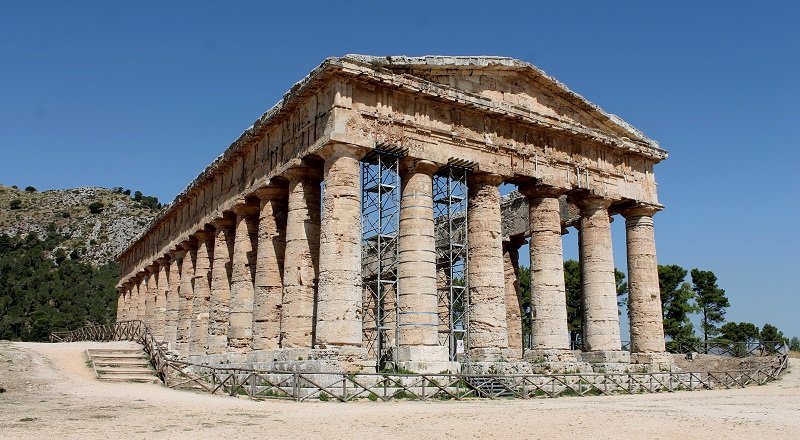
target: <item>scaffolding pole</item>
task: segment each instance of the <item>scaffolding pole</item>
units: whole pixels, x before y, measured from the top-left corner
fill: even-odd
[[[467,248],[467,176],[471,168],[470,164],[460,161],[452,161],[434,176],[433,189],[436,235],[438,312],[439,320],[439,344],[448,347],[450,361],[456,361],[459,354],[467,352],[468,348],[469,316],[468,261]]]
[[[398,243],[400,200],[400,191],[399,160],[405,153],[402,148],[389,145],[379,145],[361,161],[362,195],[362,234],[363,340],[369,356],[375,360],[378,371],[397,364],[398,333],[397,302],[399,295],[399,288],[397,280],[398,268]]]

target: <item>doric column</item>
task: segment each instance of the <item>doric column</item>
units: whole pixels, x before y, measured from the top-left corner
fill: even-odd
[[[492,361],[501,359],[501,350],[505,351],[508,347],[505,298],[500,201],[499,184],[503,181],[501,176],[488,173],[471,173],[468,177],[468,256],[469,260],[468,279],[470,305],[469,318],[469,349],[473,360]]]
[[[189,356],[205,355],[207,351],[209,323],[209,316],[211,293],[210,285],[211,279],[211,265],[214,252],[214,241],[215,235],[214,231],[201,230],[192,234],[198,239],[193,281],[192,318],[189,346]]]
[[[156,285],[157,283],[157,265],[151,264],[145,268],[145,276],[144,280],[145,286],[145,294],[144,298],[145,302],[145,317],[144,322],[152,334],[155,334],[155,326],[156,308],[155,301],[157,293]]]
[[[174,348],[177,341],[178,313],[180,298],[179,300],[180,274],[177,259],[183,257],[183,250],[174,250],[169,252],[169,259],[167,260],[166,267],[168,279],[168,294],[166,304],[165,327],[165,342],[168,342],[170,348]]]
[[[232,230],[234,222],[228,218],[217,218],[212,223],[216,229],[211,280],[211,296],[209,314],[209,320],[207,354],[218,354],[227,352],[227,336],[230,315],[229,311],[230,293],[231,257],[233,249],[234,239]]]
[[[116,287],[117,295],[116,322],[121,322],[126,320],[125,310],[125,287]]]
[[[137,313],[137,319],[143,322],[146,322],[146,305],[147,289],[145,281],[147,273],[146,271],[140,271],[136,276],[134,280],[135,284],[134,288]]]
[[[609,212],[610,201],[599,197],[590,197],[578,201],[581,213],[579,242],[582,286],[584,302],[583,318],[584,334],[584,351],[621,351],[620,330],[617,303]]]
[[[658,206],[646,205],[637,205],[621,211],[626,219],[626,232],[628,275],[628,306],[630,325],[631,353],[661,353],[665,351],[662,308],[660,293],[653,222],[653,215],[662,209]]]
[[[284,176],[289,179],[284,276],[284,289],[282,301],[281,330],[281,346],[285,348],[313,348],[316,287],[319,264],[320,204],[320,186],[321,174],[318,168],[309,164],[303,164],[289,169]]]
[[[156,278],[157,287],[155,303],[155,316],[153,333],[156,339],[160,342],[166,342],[166,328],[167,302],[170,295],[169,288],[169,260],[163,257],[157,259],[157,280]]]
[[[279,347],[280,341],[281,308],[282,300],[284,260],[286,244],[286,229],[288,186],[285,182],[275,181],[270,186],[259,189],[256,193],[260,200],[255,281],[255,295],[253,313],[253,350],[275,349]]]
[[[408,158],[401,163],[401,198],[398,245],[399,249],[398,277],[399,296],[397,301],[399,325],[399,349],[398,360],[402,362],[429,361],[448,361],[448,348],[438,344],[438,306],[435,234],[432,193],[432,176],[438,168],[433,162]]]
[[[526,184],[519,188],[528,199],[531,237],[530,242],[531,278],[531,355],[527,358],[553,360],[547,352],[553,350],[566,350],[570,348],[569,341],[563,260],[559,195],[564,191],[557,188]]]
[[[228,335],[228,351],[243,353],[249,352],[252,347],[253,331],[252,326],[253,322],[254,288],[253,278],[255,266],[255,244],[257,239],[259,207],[241,200],[232,210],[236,215],[235,225],[234,244],[232,258],[231,283],[230,312]]]
[[[190,240],[186,240],[180,244],[180,249],[176,251],[177,267],[180,272],[180,280],[178,298],[178,320],[176,336],[176,349],[180,356],[186,358],[189,354],[189,350],[191,338],[193,299],[193,285],[192,281],[195,275],[194,265],[195,251],[196,244]]]
[[[504,273],[504,282],[508,344],[509,352],[510,350],[512,358],[521,359],[523,355],[523,346],[522,315],[519,295],[520,291],[519,277],[517,273],[519,266],[519,247],[523,245],[525,240],[512,240],[504,243],[503,255]]]
[[[137,319],[136,315],[136,311],[135,304],[133,296],[133,283],[129,280],[124,284],[125,290],[125,294],[126,298],[125,302],[126,312],[126,320],[133,320]]]
[[[330,346],[361,346],[362,339],[361,234],[361,196],[360,161],[366,151],[357,147],[344,144],[329,144],[318,153],[324,158],[324,188],[320,232],[319,276],[317,313],[316,346],[323,348]]]

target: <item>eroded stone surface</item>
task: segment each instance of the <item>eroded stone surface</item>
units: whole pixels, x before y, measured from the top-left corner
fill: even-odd
[[[213,260],[211,269],[210,300],[208,331],[207,353],[212,354],[227,352],[227,336],[230,314],[230,290],[231,258],[234,243],[233,230],[233,221],[226,218],[214,220],[215,234]]]
[[[249,352],[252,348],[253,331],[252,331],[255,290],[253,277],[255,268],[257,235],[258,235],[258,217],[259,207],[254,205],[242,203],[233,209],[236,216],[234,231],[234,245],[232,253],[231,286],[228,338],[228,351],[243,353]]]
[[[193,280],[193,289],[192,312],[193,317],[190,338],[189,351],[190,355],[202,355],[207,353],[211,295],[210,285],[212,260],[214,252],[214,233],[207,231],[197,231],[194,235],[198,241]]]

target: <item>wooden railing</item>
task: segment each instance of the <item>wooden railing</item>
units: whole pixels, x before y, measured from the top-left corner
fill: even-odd
[[[553,397],[651,393],[706,389],[733,388],[764,384],[780,377],[788,365],[788,351],[784,345],[769,361],[754,369],[708,372],[603,373],[478,375],[457,373],[427,374],[366,373],[355,374],[272,371],[199,365],[170,358],[142,321],[125,321],[114,324],[86,327],[70,332],[53,333],[50,338],[51,342],[131,340],[143,345],[159,378],[168,388],[193,390],[215,394],[241,395],[257,399],[326,400],[349,401],[364,399],[385,401],[406,399],[415,400],[461,400],[467,398],[548,398]]]

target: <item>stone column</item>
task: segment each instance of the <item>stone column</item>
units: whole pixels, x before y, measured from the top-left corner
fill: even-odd
[[[177,338],[179,299],[180,276],[179,269],[178,258],[183,259],[183,250],[174,250],[169,253],[169,258],[167,261],[166,266],[168,273],[168,294],[166,304],[165,333],[165,341],[169,343],[169,348],[175,349]]]
[[[423,372],[429,372],[441,367],[432,363],[447,362],[449,358],[447,346],[438,345],[438,305],[435,234],[432,192],[432,176],[438,168],[433,162],[408,158],[401,163],[401,200],[398,244],[399,250],[398,273],[398,286],[399,292],[397,301],[399,325],[399,345],[398,360],[403,368]]]
[[[284,288],[282,302],[281,327],[281,346],[285,348],[312,348],[314,342],[316,305],[315,301],[319,262],[320,209],[320,187],[321,173],[317,167],[305,164],[289,168],[285,175],[289,180],[284,275]]]
[[[531,236],[530,243],[531,278],[531,351],[527,358],[533,360],[557,361],[559,357],[566,356],[570,347],[569,338],[564,274],[559,197],[563,190],[556,188],[526,184],[519,188],[528,198]]]
[[[116,322],[121,322],[126,320],[125,309],[125,287],[117,287],[116,289],[118,297],[117,299],[116,316]]]
[[[135,279],[135,293],[137,312],[137,319],[144,323],[146,322],[146,307],[147,287],[145,281],[147,274],[146,270],[138,273]]]
[[[234,222],[228,218],[217,218],[212,223],[216,230],[213,259],[211,273],[211,294],[209,314],[207,354],[220,354],[227,352],[227,335],[229,324],[230,283],[231,257],[233,250],[234,239],[232,229]]]
[[[125,283],[125,291],[126,299],[125,303],[126,311],[126,320],[133,320],[137,319],[136,314],[135,304],[133,296],[133,286],[130,280]]]
[[[157,293],[156,285],[157,275],[157,266],[153,264],[145,268],[146,273],[145,276],[144,281],[146,285],[145,294],[145,317],[144,322],[152,334],[155,334],[155,324],[156,310],[155,301]]]
[[[579,241],[582,287],[584,302],[583,320],[584,332],[584,351],[596,353],[588,358],[590,361],[603,362],[618,360],[609,357],[611,352],[619,352],[621,348],[620,334],[610,223],[608,208],[611,201],[596,196],[577,201],[581,210],[580,233]]]
[[[503,263],[504,265],[504,282],[508,344],[511,357],[515,359],[522,359],[523,351],[522,314],[520,302],[520,288],[518,275],[517,273],[519,265],[519,247],[523,245],[525,240],[512,239],[511,241],[504,243]]]
[[[214,252],[214,242],[215,232],[202,230],[193,234],[198,240],[193,281],[192,316],[192,321],[190,333],[189,350],[189,356],[200,356],[206,354],[208,341],[209,319],[209,314],[211,294],[210,284],[211,280],[211,265]]]
[[[254,292],[255,247],[258,231],[258,219],[259,207],[241,200],[232,210],[236,214],[234,244],[232,258],[230,312],[228,335],[228,351],[232,352],[243,353],[249,352],[252,348],[253,331],[252,326],[253,322]]]
[[[153,331],[154,337],[160,342],[166,342],[166,330],[167,300],[170,295],[169,288],[169,260],[163,257],[156,260],[157,264],[156,286],[157,286],[155,302],[155,317]]]
[[[468,330],[469,338],[468,346],[472,360],[479,361],[499,361],[508,347],[504,279],[504,275],[499,184],[503,181],[501,176],[488,173],[471,173],[468,177],[468,250],[469,259],[468,280],[470,305]]]
[[[180,280],[178,300],[178,322],[176,336],[176,349],[182,358],[186,358],[189,354],[189,350],[191,342],[191,331],[193,319],[192,315],[193,307],[193,279],[195,275],[194,265],[195,251],[195,245],[192,241],[186,240],[180,246],[180,251],[175,253],[180,257],[177,264],[180,272]]]
[[[652,216],[662,208],[658,206],[646,205],[637,205],[621,211],[626,219],[626,232],[628,275],[628,307],[630,323],[631,353],[665,353],[662,307],[660,295],[653,222]]]
[[[319,278],[317,313],[316,346],[324,348],[331,346],[362,346],[362,325],[361,242],[361,196],[360,161],[366,151],[357,147],[344,144],[329,144],[319,153],[324,159],[324,188],[320,231]]]
[[[255,283],[255,294],[253,314],[253,350],[277,349],[280,345],[280,330],[283,282],[284,261],[286,242],[286,229],[288,186],[285,182],[273,182],[270,186],[259,189],[256,194],[260,199],[260,211],[259,215]]]

